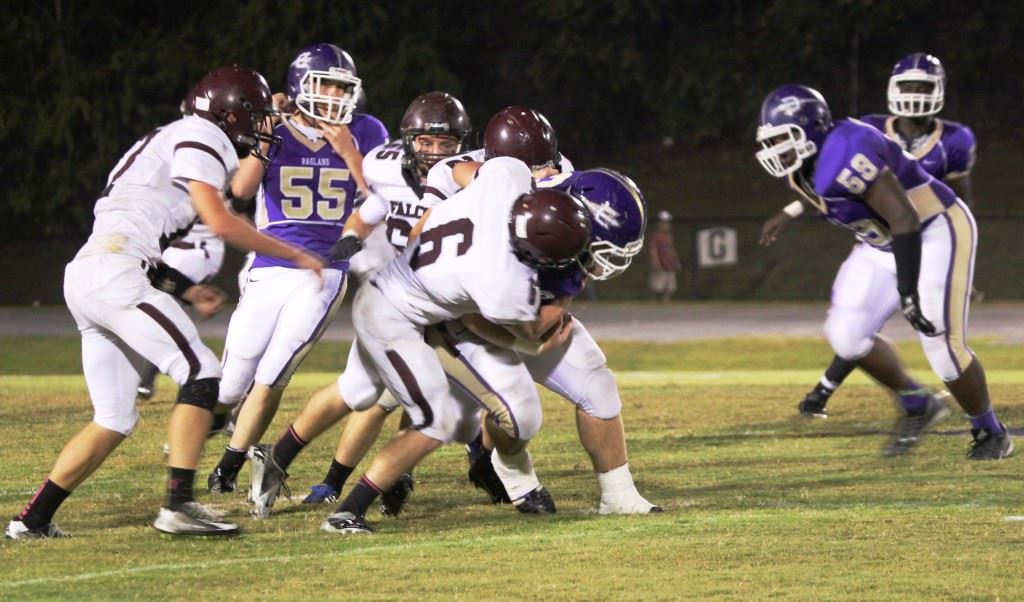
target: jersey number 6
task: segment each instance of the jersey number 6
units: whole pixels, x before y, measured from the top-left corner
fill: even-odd
[[[438,261],[442,251],[444,239],[452,236],[461,235],[461,240],[456,248],[456,256],[462,256],[472,247],[474,224],[469,218],[461,218],[451,222],[445,223],[425,231],[420,235],[418,244],[410,260],[410,265],[414,271]],[[424,252],[423,247],[429,242],[429,249]]]

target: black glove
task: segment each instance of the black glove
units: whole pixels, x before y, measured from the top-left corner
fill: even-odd
[[[354,234],[348,234],[341,237],[332,247],[329,256],[329,261],[336,261],[349,259],[362,249],[363,244],[361,239]]]
[[[914,329],[928,336],[932,336],[936,335],[936,330],[934,325],[924,316],[920,306],[920,300],[917,291],[901,296],[900,300],[903,315],[908,321]]]

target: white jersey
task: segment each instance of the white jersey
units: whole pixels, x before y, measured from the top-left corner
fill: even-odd
[[[387,299],[411,322],[420,326],[438,323],[470,313],[479,313],[494,323],[528,322],[536,319],[540,297],[535,270],[519,261],[513,253],[508,232],[508,216],[515,199],[533,189],[530,169],[518,160],[504,157],[490,160],[482,166],[474,182],[463,191],[433,208],[417,243],[406,248],[401,257],[380,270],[373,281]]]
[[[435,204],[456,194],[461,188],[455,181],[453,175],[454,166],[461,162],[484,162],[485,149],[478,149],[444,159],[436,163],[428,172],[425,198],[434,197],[431,201]],[[564,155],[559,154],[560,173],[569,174],[575,170],[572,164]]]
[[[225,133],[212,123],[197,116],[188,116],[154,130],[138,141],[118,162],[108,177],[106,190],[94,207],[95,220],[92,235],[77,256],[85,256],[100,253],[119,253],[134,256],[154,264],[158,263],[162,252],[173,241],[186,234],[198,218],[188,191],[188,183],[192,180],[204,182],[221,191],[226,189],[239,164],[236,152]]]
[[[382,220],[385,224],[387,240],[397,249],[404,249],[408,240],[408,235],[414,226],[427,210],[440,201],[432,195],[423,195],[423,186],[416,180],[414,175],[401,168],[405,154],[403,142],[400,140],[379,146],[367,153],[363,163],[363,174],[375,195],[371,195],[360,209],[361,217],[371,225],[377,223],[381,216],[387,216]]]

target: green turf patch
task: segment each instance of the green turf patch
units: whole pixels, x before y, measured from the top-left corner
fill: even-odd
[[[316,529],[330,508],[301,506],[296,500],[322,478],[336,442],[337,428],[314,441],[290,469],[296,502],[280,501],[271,521],[249,520],[244,496],[200,497],[229,511],[245,528],[244,536],[222,542],[163,538],[148,526],[162,500],[164,472],[161,448],[175,387],[162,376],[154,399],[140,404],[141,421],[136,433],[70,498],[57,517],[60,525],[77,536],[69,541],[9,542],[0,545],[0,598],[147,599],[183,598],[534,599],[1018,599],[1024,596],[1024,525],[1004,518],[1024,513],[1024,487],[1018,458],[996,463],[971,463],[962,458],[969,441],[963,416],[951,416],[908,457],[893,461],[879,456],[896,414],[883,391],[855,375],[831,400],[829,420],[808,420],[796,415],[795,406],[827,360],[827,351],[816,341],[740,339],[697,344],[605,346],[618,377],[630,447],[630,464],[640,491],[666,508],[665,514],[636,517],[598,517],[598,488],[587,457],[578,442],[572,405],[544,392],[544,428],[531,445],[538,474],[556,498],[559,513],[549,517],[523,517],[506,506],[492,506],[465,480],[465,454],[457,445],[443,448],[416,469],[416,491],[401,518],[369,517],[380,531],[373,537],[338,537]],[[0,377],[0,458],[4,459],[0,504],[12,516],[26,503],[66,440],[91,418],[91,409],[80,373]],[[322,356],[294,378],[267,438],[276,438],[312,392],[335,377],[337,368],[322,363],[343,346],[325,344]],[[1000,416],[1009,426],[1024,425],[1024,373],[1005,367],[988,372]],[[41,365],[56,365],[67,344],[45,341],[32,349],[45,354]],[[977,346],[992,368],[1022,349]],[[200,486],[226,439],[210,442],[198,473]],[[749,360],[733,369],[729,350]],[[774,357],[759,360],[754,348]]]

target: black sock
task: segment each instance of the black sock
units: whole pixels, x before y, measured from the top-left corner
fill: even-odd
[[[246,452],[242,451],[226,446],[224,453],[216,468],[220,470],[221,474],[225,476],[237,476],[246,459]]]
[[[352,489],[348,495],[338,508],[338,511],[345,511],[350,512],[360,517],[365,516],[366,512],[380,494],[381,490],[364,475]]]
[[[323,481],[326,484],[336,491],[340,492],[348,478],[355,468],[341,464],[337,460],[333,459],[331,465]]]
[[[20,514],[18,518],[29,528],[37,528],[50,523],[55,512],[71,492],[60,487],[47,478],[27,505]]]
[[[167,507],[172,508],[176,507],[184,503],[194,501],[193,488],[195,473],[195,469],[187,469],[170,467],[167,491]]]
[[[833,360],[825,373],[826,378],[838,387],[852,372],[856,367],[856,363],[844,359],[838,356],[834,356]]]
[[[287,470],[288,467],[301,450],[305,447],[306,443],[296,433],[291,425],[273,446],[273,457],[276,464],[283,470]]]

